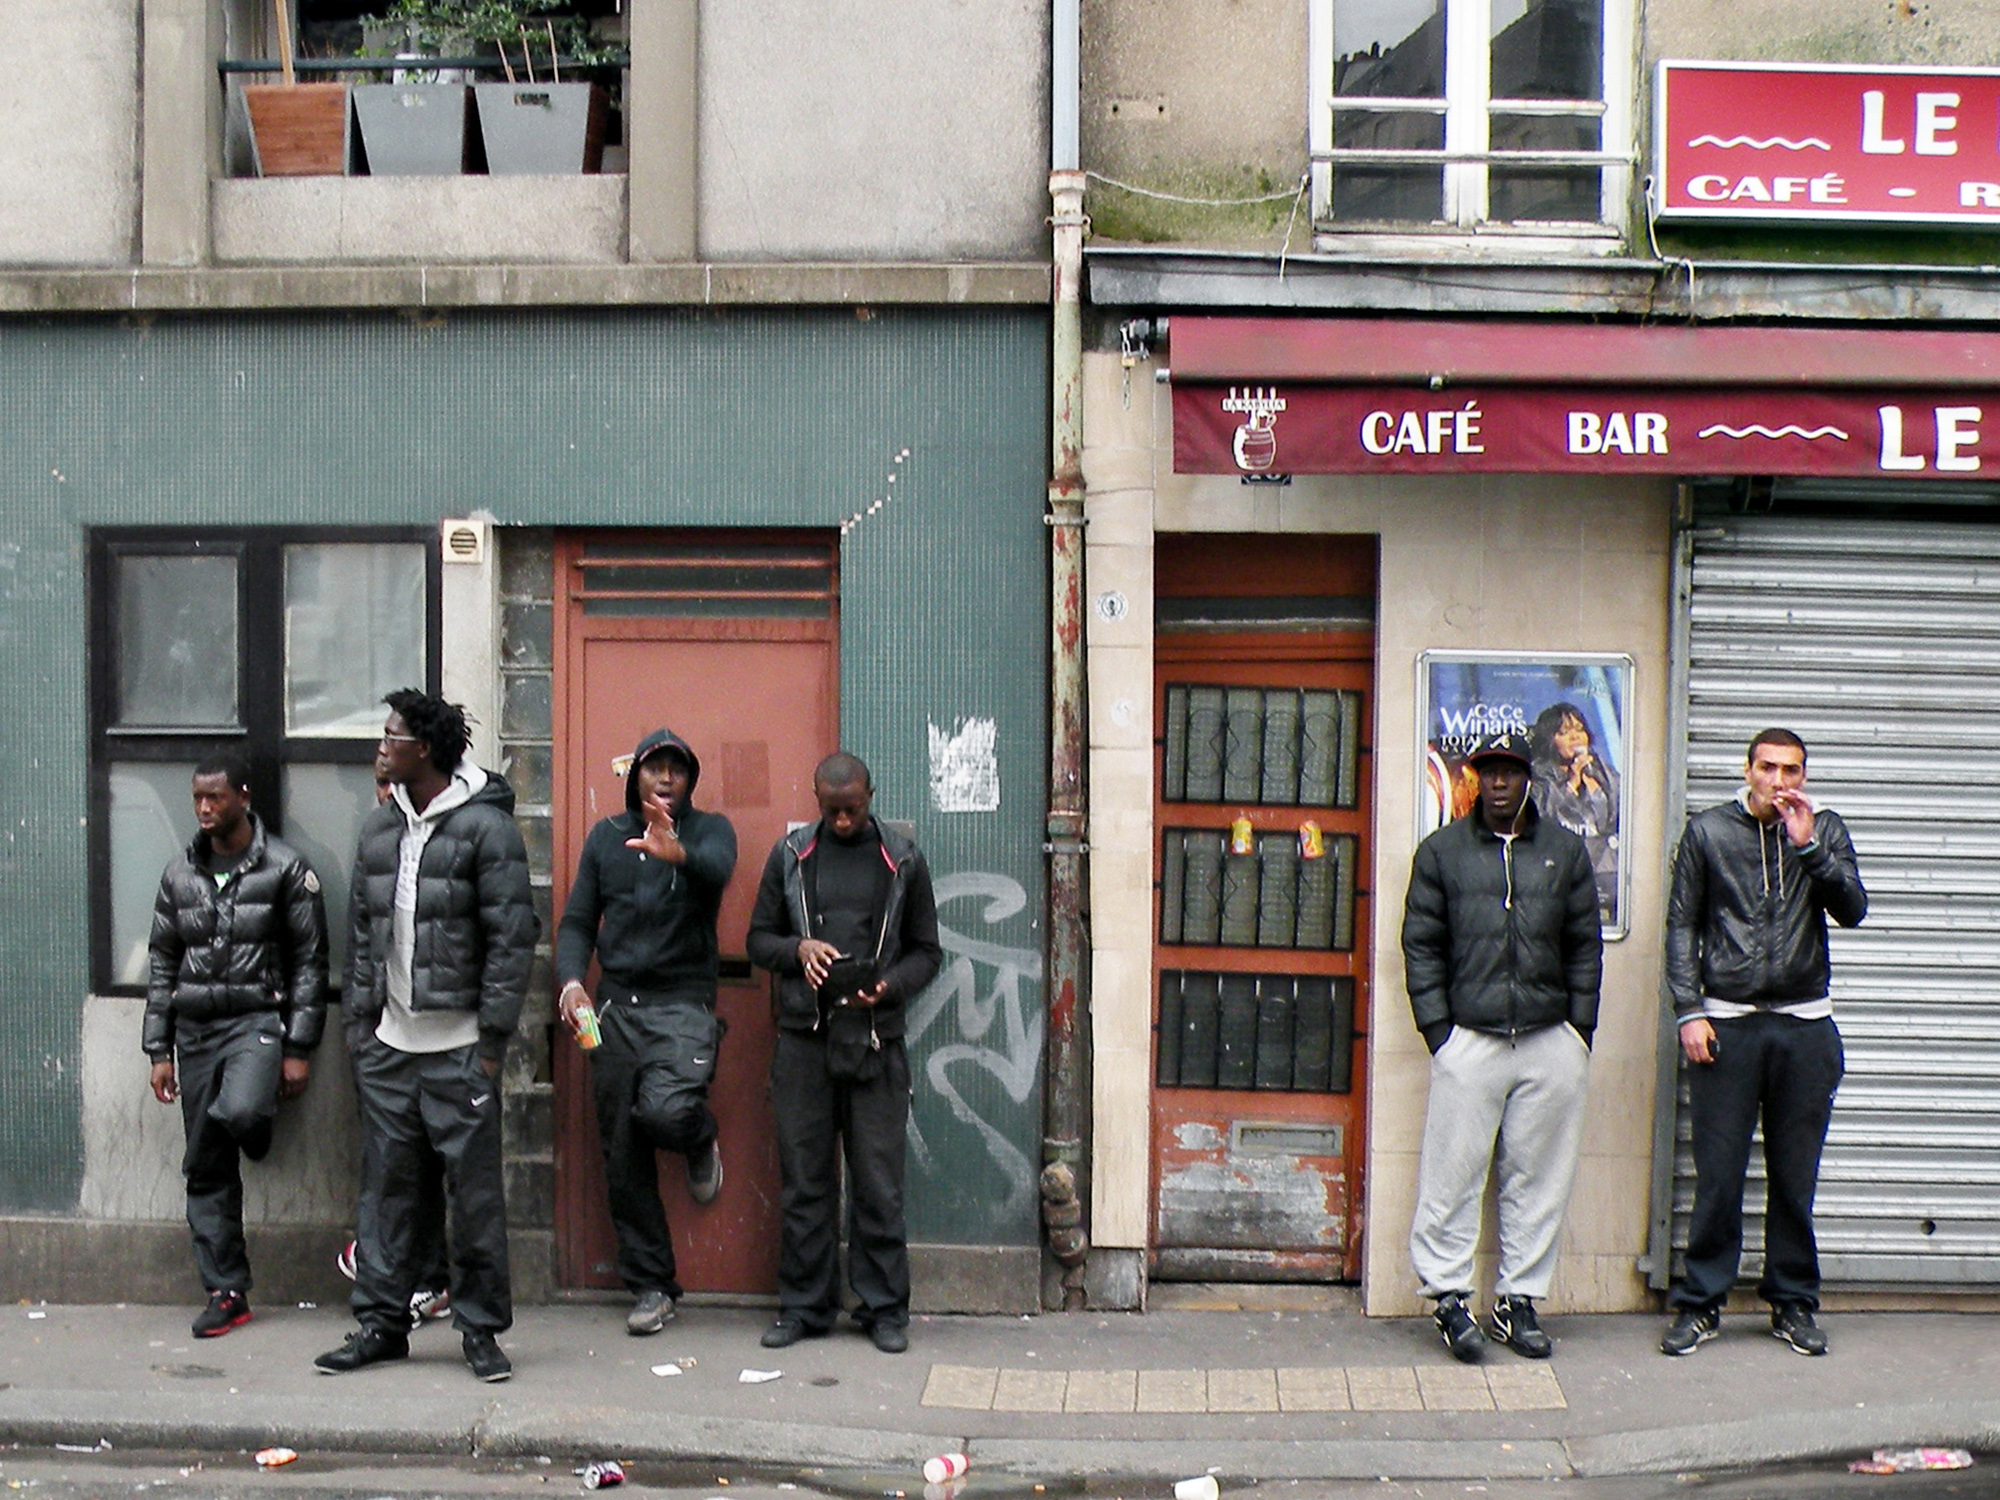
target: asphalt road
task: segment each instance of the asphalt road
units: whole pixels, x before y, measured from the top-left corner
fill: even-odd
[[[280,1469],[261,1470],[249,1453],[102,1452],[85,1455],[15,1446],[0,1450],[0,1484],[6,1491],[55,1500],[129,1500],[140,1495],[165,1500],[263,1500],[409,1500],[570,1496],[587,1494],[573,1465],[558,1460],[408,1459],[371,1455],[307,1454]],[[1657,1500],[2000,1500],[2000,1456],[1985,1455],[1970,1470],[1861,1477],[1832,1462],[1743,1471],[1587,1479],[1406,1481],[1276,1481],[1223,1487],[1222,1500]],[[731,1472],[708,1466],[639,1462],[629,1465],[627,1483],[606,1495],[671,1497],[675,1500],[1172,1500],[1172,1485],[1161,1481],[1124,1482],[1112,1477],[972,1475],[954,1486],[926,1486],[915,1475],[851,1469],[804,1469],[788,1472]]]

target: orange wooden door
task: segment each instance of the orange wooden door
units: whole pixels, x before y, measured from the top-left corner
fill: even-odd
[[[822,539],[760,541],[754,534],[723,539],[564,537],[557,547],[555,910],[561,913],[584,837],[598,819],[624,809],[622,760],[648,731],[665,725],[691,744],[702,766],[693,805],[728,816],[736,832],[740,857],[720,911],[718,1013],[728,1024],[711,1093],[726,1170],[722,1194],[706,1208],[688,1198],[681,1157],[662,1155],[659,1177],[683,1285],[691,1291],[760,1293],[775,1288],[778,1223],[778,1172],[767,1080],[775,1038],[767,979],[748,965],[744,940],[763,860],[790,823],[814,816],[811,770],[837,743],[837,658],[832,546]],[[557,1276],[564,1287],[610,1287],[618,1285],[586,1060],[559,1030],[555,1047]]]
[[[1372,820],[1372,643],[1366,636],[1279,639],[1236,636],[1161,640],[1156,678],[1154,1221],[1153,1271],[1161,1279],[1314,1281],[1355,1279],[1359,1272],[1369,999],[1370,905],[1367,892]]]

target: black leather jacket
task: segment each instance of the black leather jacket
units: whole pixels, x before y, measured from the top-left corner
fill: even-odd
[[[1780,825],[1764,825],[1739,800],[1700,812],[1690,819],[1674,858],[1666,925],[1666,984],[1677,1020],[1699,1015],[1704,996],[1760,1008],[1820,999],[1828,994],[1829,974],[1826,916],[1849,928],[1862,922],[1868,905],[1850,836],[1839,815],[1823,809],[1815,813],[1815,842],[1804,850],[1793,847]]]
[[[142,1037],[145,1052],[157,1062],[173,1055],[177,1020],[199,1021],[262,1012],[275,1012],[282,1022],[284,1054],[303,1057],[316,1049],[323,1030],[327,973],[326,927],[320,883],[301,855],[268,832],[252,813],[252,839],[232,878],[219,889],[209,871],[210,839],[203,832],[164,870],[150,934],[150,974]]]
[[[889,988],[874,1010],[875,1030],[884,1039],[905,1034],[904,1006],[933,979],[941,962],[935,897],[926,861],[914,844],[878,819],[876,823],[884,853],[894,863],[894,874],[881,914],[874,959]],[[747,937],[747,952],[753,962],[777,975],[777,1020],[783,1030],[809,1032],[819,1027],[819,1000],[806,981],[797,951],[800,937],[813,931],[802,870],[821,837],[821,824],[817,821],[780,839],[769,855],[761,878]]]
[[[482,1057],[501,1057],[518,1022],[541,922],[534,908],[523,840],[513,820],[514,794],[504,778],[491,773],[466,803],[444,813],[422,849],[418,866],[411,1002],[413,1010],[477,1011]],[[343,1000],[349,1037],[374,1027],[387,1001],[387,959],[393,948],[393,905],[400,846],[407,823],[401,808],[393,800],[372,810],[361,829],[351,890],[350,937]]]
[[[1486,827],[1477,808],[1423,840],[1414,859],[1402,933],[1407,987],[1419,1031],[1446,1024],[1507,1036],[1569,1022],[1589,1041],[1596,1024],[1603,962],[1594,868],[1582,839],[1544,816],[1529,802],[1510,848]]]

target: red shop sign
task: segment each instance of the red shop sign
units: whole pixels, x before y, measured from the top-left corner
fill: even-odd
[[[2000,473],[2000,393],[1931,393],[1754,389],[1642,389],[1611,387],[1457,387],[1437,392],[1402,387],[1305,385],[1222,385],[1176,382],[1173,390],[1175,471],[1185,473],[1514,473],[1755,474],[1961,480]]]
[[[1912,222],[2000,225],[2000,69],[1782,65],[1664,61],[1655,90],[1657,159],[1654,188],[1658,218]]]

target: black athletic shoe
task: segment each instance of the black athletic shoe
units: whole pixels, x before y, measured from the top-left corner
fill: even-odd
[[[322,1373],[333,1374],[347,1373],[378,1363],[407,1358],[409,1346],[406,1333],[371,1327],[365,1327],[349,1335],[339,1348],[324,1353],[315,1359],[313,1366]]]
[[[1468,1364],[1481,1362],[1487,1342],[1468,1308],[1465,1293],[1449,1293],[1439,1299],[1434,1315],[1434,1321],[1445,1346],[1455,1359]]]
[[[1720,1312],[1713,1309],[1682,1308],[1678,1313],[1675,1321],[1661,1338],[1659,1347],[1662,1353],[1671,1356],[1683,1356],[1691,1354],[1702,1344],[1716,1337],[1719,1330]]]
[[[475,1378],[488,1384],[510,1379],[513,1369],[510,1358],[502,1351],[493,1335],[469,1329],[463,1334],[462,1343],[465,1359]]]
[[[219,1337],[250,1321],[253,1315],[243,1292],[232,1290],[218,1290],[210,1292],[205,1309],[193,1320],[192,1329],[194,1336],[201,1338]]]
[[[1552,1339],[1540,1328],[1532,1299],[1525,1296],[1508,1295],[1495,1298],[1489,1320],[1491,1338],[1520,1354],[1531,1359],[1548,1359],[1553,1353]]]
[[[1773,1336],[1785,1342],[1795,1351],[1803,1355],[1818,1356],[1828,1353],[1828,1340],[1825,1332],[1817,1326],[1811,1310],[1797,1302],[1774,1305],[1771,1317],[1771,1328]]]
[[[799,1316],[791,1314],[781,1314],[760,1338],[761,1345],[766,1348],[777,1349],[789,1347],[803,1339],[820,1338],[826,1336],[826,1329],[807,1326]]]
[[[719,1193],[723,1179],[723,1165],[718,1141],[712,1139],[702,1153],[686,1158],[686,1171],[689,1194],[695,1203],[705,1205],[713,1202]]]
[[[909,1349],[909,1341],[906,1329],[903,1325],[884,1321],[876,1321],[870,1325],[867,1331],[876,1349],[886,1354],[901,1354]]]
[[[634,1336],[647,1336],[659,1333],[675,1315],[676,1302],[665,1292],[658,1289],[649,1289],[639,1294],[625,1322],[628,1334]]]

